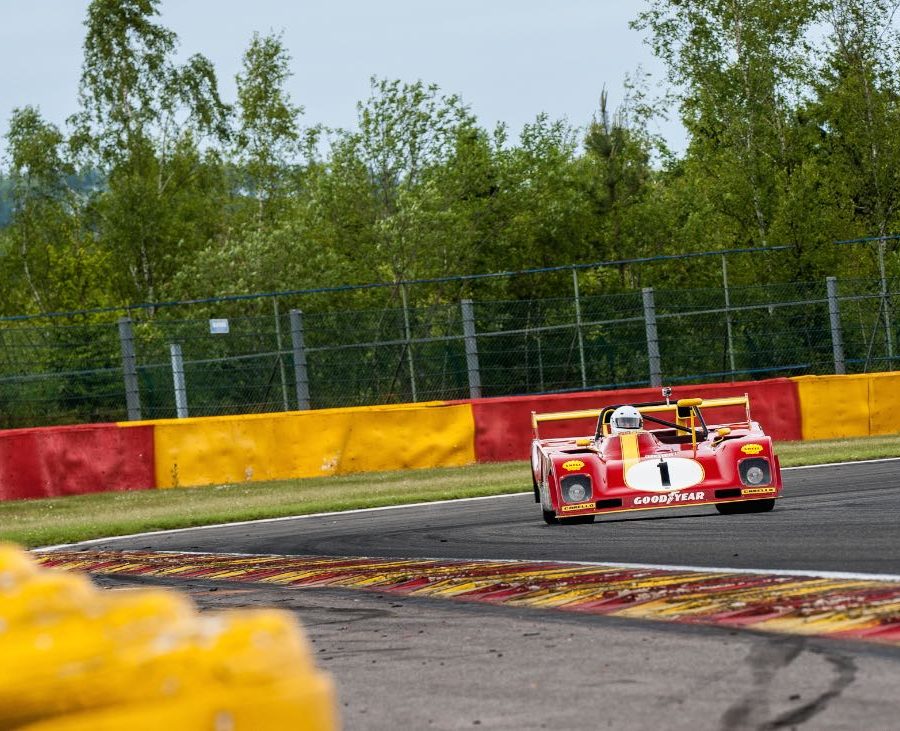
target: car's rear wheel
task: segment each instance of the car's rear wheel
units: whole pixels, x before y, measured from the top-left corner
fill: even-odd
[[[728,515],[760,513],[769,512],[774,508],[775,502],[773,498],[748,501],[725,503],[717,503],[715,507],[720,514]]]

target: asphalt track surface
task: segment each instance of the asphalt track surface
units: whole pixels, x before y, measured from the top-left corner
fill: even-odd
[[[101,576],[96,581],[106,587],[161,584],[187,591],[202,609],[273,607],[293,612],[303,624],[317,667],[333,674],[343,731],[487,729],[509,731],[592,731],[596,729],[688,731],[860,730],[885,731],[896,728],[900,712],[900,652],[894,647],[736,630],[454,602],[437,599],[406,598],[359,591],[306,589],[212,582]]]
[[[745,730],[899,728],[900,647],[646,621],[391,596],[354,590],[305,590],[192,581],[141,580],[133,577],[98,577],[102,584],[168,583],[189,591],[202,608],[275,606],[294,612],[306,629],[318,665],[335,676],[344,731],[376,729],[686,729]],[[721,516],[710,506],[607,515],[591,525],[545,526],[531,494],[176,531],[88,542],[86,548],[304,555],[488,559],[540,559],[768,569],[900,574],[900,460],[784,471],[785,495],[770,514]]]
[[[739,568],[900,574],[900,460],[845,464],[783,471],[785,494],[770,514],[721,516],[710,506],[641,511],[600,517],[593,525],[546,526],[530,494],[350,513],[185,530],[91,542],[91,548],[250,553],[257,554],[580,561]]]

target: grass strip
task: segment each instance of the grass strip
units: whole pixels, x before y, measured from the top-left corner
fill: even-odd
[[[47,499],[0,502],[0,538],[32,547],[147,531],[257,519],[508,493],[531,490],[528,462],[511,462],[450,468],[364,474],[192,488],[105,493]],[[900,435],[777,444],[782,467],[900,456]]]
[[[0,502],[0,538],[31,547],[146,531],[304,514],[518,492],[531,487],[527,462],[473,465],[461,468],[433,469],[220,485],[213,487],[97,493],[59,498]]]

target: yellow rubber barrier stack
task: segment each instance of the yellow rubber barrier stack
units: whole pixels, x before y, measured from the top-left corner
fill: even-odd
[[[315,670],[304,636],[290,614],[276,610],[233,611],[199,614],[189,600],[172,591],[152,589],[105,591],[94,588],[88,579],[80,575],[41,569],[23,550],[0,543],[0,730],[37,731],[264,731],[290,729],[294,731],[331,731],[337,728],[333,689],[329,677]]]

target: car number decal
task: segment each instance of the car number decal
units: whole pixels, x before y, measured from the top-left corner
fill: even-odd
[[[624,464],[624,477],[626,485],[632,489],[653,492],[667,492],[685,489],[701,483],[705,477],[705,473],[701,464],[695,460],[682,457],[665,457],[658,459],[649,459],[640,461],[631,465]]]

